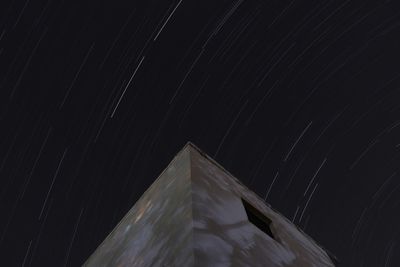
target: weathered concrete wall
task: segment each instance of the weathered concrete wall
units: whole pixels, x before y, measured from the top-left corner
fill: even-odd
[[[283,216],[274,211],[261,199],[211,159],[199,153],[195,148],[191,153],[191,159],[193,203],[194,236],[195,256],[195,266],[240,266],[263,267],[267,266],[274,267],[294,266],[299,267],[323,267],[334,266],[326,253],[314,242]],[[271,229],[275,238],[269,236],[248,221],[241,197],[262,213],[272,220]]]
[[[88,267],[112,267],[139,266],[147,267],[162,266],[193,266],[194,262],[192,246],[192,223],[190,169],[189,150],[185,150],[178,154],[166,169],[144,194],[110,234],[91,256],[84,265]]]
[[[169,266],[184,267],[189,266],[208,267],[245,267],[329,267],[334,266],[325,252],[313,241],[283,216],[273,210],[261,199],[215,162],[191,144],[187,144],[158,178],[87,261],[84,265],[88,267]],[[242,202],[242,198],[271,220],[272,237],[262,231],[249,221]]]

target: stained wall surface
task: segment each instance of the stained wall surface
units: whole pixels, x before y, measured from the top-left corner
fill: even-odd
[[[191,195],[189,150],[182,150],[143,195],[109,235],[90,257],[83,266],[92,267],[116,267],[139,266],[147,267],[162,266],[194,266],[194,262],[192,246],[192,224]]]
[[[195,266],[246,266],[259,267],[263,266],[280,267],[323,267],[334,266],[328,255],[309,237],[304,234],[294,225],[283,216],[273,210],[257,195],[242,184],[214,161],[194,148],[191,153],[191,176],[193,196],[193,206]],[[258,228],[248,220],[242,199],[249,203],[272,221],[270,227],[274,237],[271,237]]]
[[[223,267],[227,266],[276,267],[327,267],[334,266],[327,254],[310,238],[284,217],[269,207],[265,202],[219,165],[189,142],[178,154],[170,164],[157,179],[87,261],[84,266],[108,267],[149,266],[174,266]],[[242,199],[246,201],[256,209],[271,220],[270,228],[273,236],[269,236],[249,221]]]

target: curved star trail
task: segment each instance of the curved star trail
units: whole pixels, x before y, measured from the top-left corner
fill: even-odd
[[[244,183],[316,240],[338,259],[340,266],[400,267],[400,5],[394,1],[322,1],[214,0],[120,1],[6,0],[0,2],[0,215],[0,257],[2,266],[80,266],[94,250],[185,143],[190,140],[218,161]]]

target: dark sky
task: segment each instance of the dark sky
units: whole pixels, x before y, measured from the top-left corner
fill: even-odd
[[[188,140],[192,141],[336,256],[341,267],[400,267],[400,7],[398,1],[194,0],[99,1],[95,0],[1,0],[0,8],[0,266],[80,266],[95,249]]]

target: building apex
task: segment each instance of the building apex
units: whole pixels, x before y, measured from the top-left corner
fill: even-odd
[[[334,266],[326,252],[282,215],[272,209],[257,195],[245,186],[236,178],[210,157],[191,142],[187,142],[167,167],[142,196],[86,262],[84,266],[92,267],[169,266],[197,266],[205,267],[209,266],[298,267],[330,267]]]

